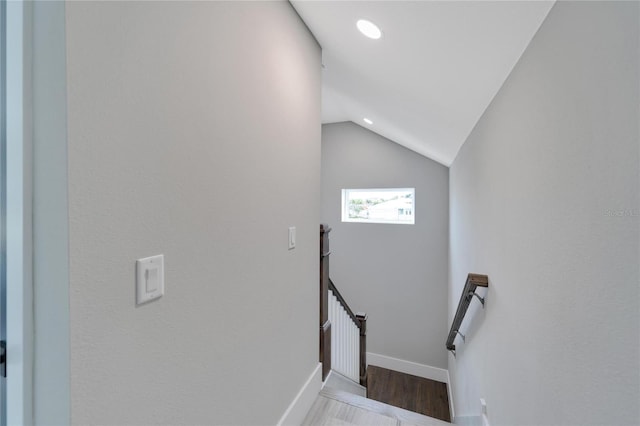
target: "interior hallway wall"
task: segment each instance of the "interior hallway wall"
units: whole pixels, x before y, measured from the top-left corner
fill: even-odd
[[[320,170],[320,48],[288,2],[67,2],[66,10],[68,133],[71,419],[73,424],[275,424],[318,363],[318,242]],[[142,306],[135,306],[135,259],[158,254],[165,255],[165,296]],[[297,248],[288,251],[288,226],[297,226]]]
[[[628,425],[640,423],[639,222],[640,218],[639,151],[639,4],[635,2],[562,2],[557,2],[511,74],[467,140],[450,169],[450,271],[449,320],[453,316],[468,272],[488,273],[490,285],[484,310],[474,301],[461,330],[466,336],[466,344],[457,339],[457,357],[448,356],[458,416],[480,414],[479,398],[485,398],[491,425]]]
[[[351,122],[322,125],[322,221],[333,227],[330,236],[331,244],[330,275],[341,293],[355,311],[364,311],[369,315],[367,337],[367,351],[375,353],[440,368],[447,368],[445,344],[446,330],[448,203],[448,168]],[[341,190],[345,188],[388,188],[415,187],[415,225],[348,223],[341,223]]]

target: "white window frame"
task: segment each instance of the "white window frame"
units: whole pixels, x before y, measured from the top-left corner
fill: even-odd
[[[415,188],[348,188],[346,189],[342,189],[341,200],[341,218],[342,222],[353,223],[366,223],[387,224],[410,225],[415,225],[416,211]],[[387,220],[379,219],[349,218],[347,198],[350,192],[411,192],[413,201],[412,206],[412,217],[410,221]]]

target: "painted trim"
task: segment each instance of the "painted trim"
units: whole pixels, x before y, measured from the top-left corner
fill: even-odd
[[[334,372],[334,370],[330,370],[326,378],[322,383],[321,385],[321,389],[325,389],[324,388],[328,382]]]
[[[31,69],[32,3],[25,1],[6,2],[6,117],[6,248],[6,303],[7,377],[6,382],[7,424],[33,424],[32,411],[33,391],[33,295],[32,270],[32,186]]]
[[[277,424],[278,426],[285,425],[300,425],[303,421],[314,403],[323,384],[322,381],[322,364],[318,363],[316,367],[296,396],[290,404],[280,419]]]
[[[70,353],[69,310],[69,242],[67,124],[67,90],[65,26],[65,1],[37,1],[32,3],[33,28],[32,33],[33,131],[33,302],[35,336],[34,341],[33,388],[33,425],[70,425]]]
[[[459,416],[461,417],[454,418],[454,423],[459,426],[482,426],[482,417],[480,416]]]
[[[453,395],[452,384],[450,378],[449,372],[447,369],[447,387],[448,397],[450,408],[450,417],[451,419],[455,419],[455,411],[454,406]]]
[[[373,353],[367,351],[367,365],[372,365],[413,375],[449,384],[449,379],[448,370],[404,360]]]

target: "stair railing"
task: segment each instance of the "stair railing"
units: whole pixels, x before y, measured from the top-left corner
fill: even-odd
[[[361,356],[366,356],[366,351],[361,351],[361,340],[367,340],[362,338],[366,336],[366,314],[359,313],[355,315],[330,279],[329,281],[329,320],[331,324],[335,324],[334,328],[335,332],[332,333],[331,357],[332,361],[332,369],[351,379],[356,382],[360,382],[362,378],[360,369],[361,361]]]
[[[464,341],[465,337],[459,330],[467,311],[473,297],[478,298],[484,309],[484,298],[480,297],[475,291],[477,287],[488,287],[488,275],[474,274],[470,273],[467,278],[461,296],[446,343],[446,348],[455,355],[455,348],[454,341],[457,335],[460,335]]]
[[[321,256],[320,265],[320,360],[323,365],[323,381],[332,369],[366,387],[366,329],[367,315],[363,313],[354,313],[329,277],[329,240],[328,235],[331,230],[326,224],[321,224],[320,229],[320,252]]]

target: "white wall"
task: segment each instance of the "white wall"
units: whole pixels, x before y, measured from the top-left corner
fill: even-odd
[[[320,170],[320,48],[287,2],[70,2],[66,3],[68,103],[68,175],[70,274],[71,421],[75,424],[275,424],[318,363],[318,242]],[[165,297],[137,308],[134,295],[135,259],[162,253],[165,257]],[[297,226],[297,249],[287,251],[287,227]]]
[[[351,122],[322,125],[322,221],[328,223],[333,229],[330,235],[331,245],[330,276],[354,311],[364,311],[369,315],[367,342],[367,350],[374,353],[446,369],[447,363],[445,345],[446,335],[448,195],[448,169],[441,165]],[[370,224],[369,223],[341,223],[341,189],[346,188],[415,187],[416,211],[415,225]]]
[[[584,425],[591,424],[624,425],[640,424],[639,233],[640,208],[638,119],[639,115],[638,21],[640,16],[637,2],[558,2],[461,150],[450,170],[450,271],[449,320],[453,316],[467,272],[488,273],[490,285],[484,312],[474,301],[461,331],[467,335],[466,345],[457,340],[457,358],[449,357],[449,366],[455,395],[456,415],[480,414],[479,398],[485,398],[491,425],[545,424]]]

